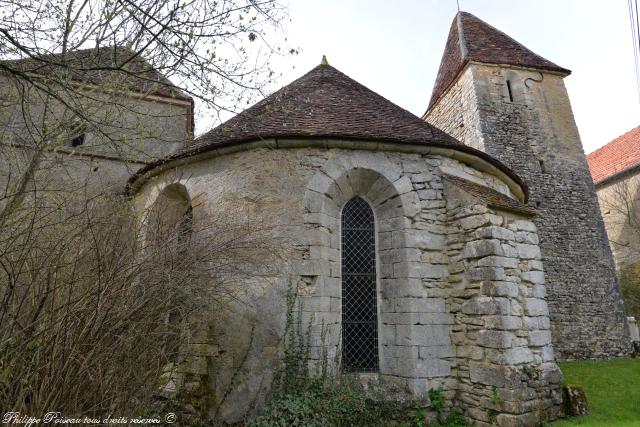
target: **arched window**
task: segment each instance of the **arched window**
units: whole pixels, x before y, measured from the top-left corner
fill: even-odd
[[[151,210],[151,214],[149,222],[149,230],[152,237],[160,241],[171,242],[178,244],[186,244],[191,235],[193,224],[193,211],[188,193],[185,187],[180,184],[171,184],[162,190],[155,202]]]
[[[344,207],[341,220],[342,244],[342,343],[343,350],[342,361],[344,370],[350,372],[378,372],[378,343],[375,236],[373,212],[368,203],[359,197],[354,197]]]
[[[184,185],[175,183],[166,187],[161,191],[150,210],[147,222],[147,231],[148,247],[163,270],[163,274],[181,273],[188,269],[193,265],[183,260],[189,254],[193,228],[193,209],[190,197]],[[162,344],[162,351],[168,362],[176,363],[179,359],[180,347],[183,343],[183,332],[184,324],[183,309],[187,304],[184,294],[178,291],[174,291],[162,296],[170,302],[164,319],[165,325]]]

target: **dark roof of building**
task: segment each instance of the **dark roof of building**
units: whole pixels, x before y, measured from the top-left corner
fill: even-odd
[[[51,54],[15,60],[0,61],[0,70],[40,75],[47,77],[70,72],[72,80],[95,85],[99,85],[110,79],[125,89],[144,94],[175,98],[191,101],[191,98],[176,86],[165,76],[154,68],[149,62],[132,50],[126,47],[103,47],[66,52],[64,56],[60,54]]]
[[[486,153],[467,146],[440,130],[355,81],[328,64],[324,61],[301,77],[248,109],[196,139],[181,150],[166,158],[156,161],[141,169],[128,180],[131,184],[148,171],[160,165],[174,160],[186,158],[205,152],[242,143],[270,139],[305,139],[312,140],[329,139],[397,143],[449,148],[481,158],[503,171],[521,187],[526,197],[527,187],[517,175],[503,164]],[[322,140],[317,145],[322,148]]]
[[[587,161],[594,183],[599,183],[620,173],[628,170],[640,164],[640,126],[618,137],[604,146],[587,155]]]
[[[488,206],[494,208],[531,216],[536,215],[537,211],[533,208],[515,199],[509,197],[493,189],[476,183],[456,176],[448,175],[443,175],[446,179],[469,194],[486,202]]]
[[[467,12],[459,12],[453,20],[430,101],[428,109],[432,107],[444,92],[453,84],[464,67],[470,61],[474,61],[492,64],[501,64],[534,68],[558,72],[569,75],[571,71],[555,64],[536,54],[506,34]]]
[[[437,142],[447,145],[460,145],[455,139],[352,79],[328,64],[320,64],[304,75],[226,122],[197,138],[187,149],[199,148],[224,142],[284,137],[325,137],[367,139],[412,143],[426,143]]]

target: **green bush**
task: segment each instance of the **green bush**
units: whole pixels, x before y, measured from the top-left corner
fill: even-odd
[[[437,422],[433,424],[429,427],[469,427],[471,426],[465,418],[456,411],[451,411],[444,420],[440,421],[435,421]]]
[[[432,398],[432,407],[437,413],[437,420],[431,424],[425,423],[425,413],[412,402],[402,402],[386,398],[381,392],[367,391],[355,377],[343,376],[334,382],[311,381],[306,389],[290,394],[280,395],[269,403],[263,415],[248,423],[248,427],[293,426],[324,427],[334,426],[339,427],[351,426],[355,427],[396,425],[400,427],[467,427],[471,426],[458,412],[452,411],[446,417],[442,413],[444,402],[441,390],[430,390],[429,394]]]
[[[271,401],[267,407],[264,414],[247,424],[251,427],[284,426],[308,426],[312,427],[337,426],[355,426],[387,425],[393,422],[400,423],[412,420],[409,408],[400,402],[386,399],[372,392],[367,392],[361,384],[354,378],[344,376],[338,381],[323,385],[320,381],[313,383],[305,390],[298,390],[296,393],[281,395]]]
[[[316,397],[312,394],[306,394],[301,393],[294,395],[285,395],[271,401],[263,416],[257,418],[248,424],[248,427],[266,427],[277,426],[275,427],[299,426],[318,427],[327,425],[324,420],[321,414],[318,414],[314,404]]]
[[[422,427],[427,427],[424,413],[415,402],[395,399],[383,387],[366,390],[358,378],[357,374],[341,375],[336,378],[328,378],[326,367],[326,355],[320,373],[316,375],[312,374],[309,369],[310,331],[302,326],[299,313],[296,314],[296,288],[290,287],[286,300],[286,316],[284,353],[281,367],[275,376],[272,388],[272,396],[264,412],[260,417],[248,422],[247,427],[296,426],[318,427],[333,426],[339,427],[382,426],[388,425]],[[432,427],[468,427],[467,423],[459,414],[452,412],[445,418],[441,413],[445,405],[442,390],[429,390],[432,407],[438,414],[438,421]]]
[[[437,413],[436,420],[430,427],[469,427],[470,425],[462,415],[455,411],[450,412],[445,418],[443,415],[443,410],[445,405],[445,401],[442,389],[438,388],[439,389],[432,389],[428,390],[428,394],[431,404],[431,409]],[[417,423],[416,423],[416,427],[424,427]]]

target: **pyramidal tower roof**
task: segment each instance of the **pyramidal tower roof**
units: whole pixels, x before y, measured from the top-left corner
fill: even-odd
[[[492,64],[502,64],[534,68],[562,73],[568,75],[571,71],[557,65],[533,52],[506,34],[471,14],[466,12],[458,12],[452,23],[429,105],[429,110],[456,79],[469,61],[474,61]]]
[[[323,61],[306,74],[231,119],[199,137],[185,148],[190,150],[225,143],[274,138],[324,137],[330,138],[369,140],[408,143],[436,143],[450,145],[462,145],[457,140],[352,79],[328,64],[323,56]]]

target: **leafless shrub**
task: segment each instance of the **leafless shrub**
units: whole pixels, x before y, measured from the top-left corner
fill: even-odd
[[[120,414],[148,408],[167,363],[179,364],[185,357],[181,353],[206,313],[213,313],[236,295],[237,283],[267,273],[277,252],[268,220],[250,215],[241,204],[218,207],[225,215],[198,219],[190,203],[162,205],[162,199],[140,218],[129,201],[113,194],[114,187],[91,182],[94,157],[137,166],[186,143],[193,135],[187,126],[170,134],[162,124],[174,122],[190,123],[192,100],[212,117],[224,111],[239,111],[269,84],[274,75],[268,64],[271,55],[279,51],[279,24],[286,12],[276,1],[230,0],[163,1],[95,0],[12,0],[0,2],[0,248],[0,407],[36,415],[51,409],[69,414]],[[158,93],[182,104],[161,109],[153,102]],[[110,183],[123,185],[127,171],[119,170]],[[88,135],[81,148],[71,144],[77,136]]]
[[[163,156],[186,143],[192,136],[193,107],[208,119],[201,122],[210,127],[221,112],[238,112],[257,96],[262,95],[275,75],[269,64],[272,55],[281,51],[282,34],[280,23],[286,16],[286,9],[274,0],[189,0],[185,1],[129,0],[8,0],[0,2],[0,160],[0,228],[10,213],[19,207],[25,194],[34,191],[34,183],[38,183],[38,191],[64,191],[59,187],[45,186],[46,180],[37,180],[36,176],[46,170],[64,174],[66,165],[52,164],[51,158],[72,152],[86,156],[99,155],[144,162]],[[72,146],[73,139],[86,134],[88,138],[80,148]],[[183,122],[182,132],[166,132],[168,128],[177,122]],[[166,101],[161,109],[155,101],[159,97]]]
[[[102,195],[84,199],[77,195],[63,194],[55,198],[31,199],[15,212],[0,233],[0,407],[31,414],[39,414],[52,408],[67,414],[131,414],[149,407],[164,368],[170,362],[180,363],[182,351],[204,313],[212,313],[234,295],[235,285],[244,278],[267,273],[277,253],[277,242],[270,237],[270,229],[264,219],[254,223],[239,206],[234,214],[211,222],[200,221],[186,227],[187,215],[174,224],[153,222],[153,215],[163,215],[155,205],[142,220],[135,218],[130,202],[119,197]]]
[[[185,93],[201,101],[207,112],[232,111],[236,112],[271,82],[275,72],[268,65],[272,54],[288,50],[281,47],[280,24],[286,16],[286,9],[274,0],[192,0],[180,1],[158,0],[98,0],[84,1],[62,0],[2,0],[0,4],[0,59],[28,59],[30,64],[8,61],[0,62],[0,70],[22,82],[22,89],[38,88],[42,96],[49,96],[68,103],[79,97],[90,99],[105,91],[86,91],[87,85],[95,85],[97,81],[107,81],[110,89],[144,88],[143,92],[153,92],[161,82],[152,71],[163,74]],[[76,54],[83,49],[101,49],[107,60],[94,63]],[[76,114],[84,116],[83,111],[69,104]],[[126,47],[126,55],[118,54],[117,47]]]

